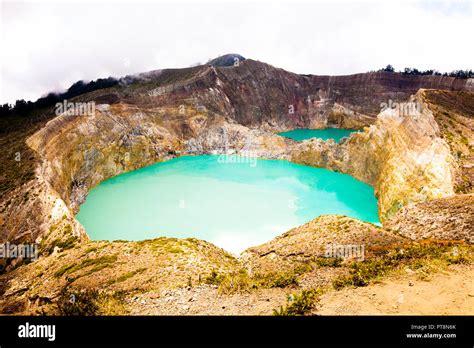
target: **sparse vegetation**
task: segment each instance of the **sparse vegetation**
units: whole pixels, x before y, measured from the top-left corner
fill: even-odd
[[[365,286],[381,277],[406,267],[417,270],[424,277],[435,268],[446,266],[450,264],[461,263],[469,264],[472,260],[472,247],[461,243],[457,243],[437,241],[430,241],[411,244],[404,247],[398,247],[394,249],[378,250],[378,255],[373,258],[367,259],[361,262],[354,262],[349,265],[349,274],[340,276],[333,280],[333,287],[337,290],[347,286],[355,286],[353,287]]]
[[[250,276],[245,269],[241,269],[237,272],[228,273],[223,275],[218,274],[216,271],[213,271],[210,276],[205,279],[205,283],[219,286],[218,291],[223,294],[228,294],[240,292],[248,292],[253,289],[264,288],[278,288],[295,287],[299,285],[298,276],[313,269],[310,265],[306,264],[305,265],[297,267],[291,270],[277,272],[261,273]]]
[[[224,276],[223,275],[219,275],[217,271],[216,270],[212,270],[211,275],[205,278],[204,282],[205,284],[214,285],[220,285],[222,282],[224,278]]]
[[[320,288],[314,289],[304,290],[298,294],[292,294],[288,296],[287,301],[287,305],[274,310],[273,314],[277,316],[297,316],[304,315],[314,308],[319,299],[319,297],[323,292]]]
[[[62,291],[56,303],[56,310],[58,315],[67,316],[84,316],[107,315],[122,315],[127,314],[127,311],[124,300],[125,294],[121,292],[106,293],[95,290],[86,289],[82,290],[69,292],[65,290]]]
[[[296,286],[298,285],[297,274],[294,272],[289,271],[291,272],[285,272],[273,275],[274,274],[271,274],[265,278],[269,279],[267,286],[270,287],[284,288],[290,286]]]
[[[224,275],[218,289],[219,293],[224,294],[229,294],[239,292],[247,292],[252,289],[256,289],[258,287],[256,282],[248,274],[246,270],[241,269],[240,271],[236,272],[229,273]]]
[[[34,102],[21,99],[16,101],[15,105],[11,105],[7,103],[0,105],[0,117],[10,116],[10,115],[15,114],[23,116],[27,116],[34,110],[40,108],[50,107],[59,102],[69,99],[100,89],[112,87],[118,84],[120,80],[110,77],[106,78],[101,78],[90,82],[78,81],[69,87],[67,91],[63,93],[48,93],[47,96],[40,98]]]
[[[84,251],[85,253],[86,254],[97,251],[99,249],[96,247],[92,247],[88,248]]]
[[[446,76],[453,77],[457,78],[466,79],[474,77],[474,72],[471,70],[456,70],[449,72],[442,73],[432,69],[426,70],[425,71],[407,67],[402,71],[398,72],[407,75],[419,75],[419,76],[423,75]],[[395,71],[394,67],[390,64],[383,68],[378,71],[394,73]]]
[[[140,268],[134,271],[128,272],[113,280],[108,281],[108,285],[114,284],[115,283],[119,283],[124,281],[132,277],[145,271],[147,269],[145,268]]]
[[[68,236],[66,240],[57,239],[51,243],[51,249],[54,249],[56,246],[64,250],[70,249],[74,247],[74,245],[78,242],[78,238],[74,236]],[[69,227],[71,226],[69,225],[68,225]]]
[[[367,260],[359,263],[357,262],[353,262],[350,267],[350,274],[347,276],[342,276],[338,277],[333,281],[333,285],[336,290],[338,290],[346,286],[352,285],[353,286],[364,286],[368,285],[371,280],[386,273],[390,268],[391,264],[391,260],[376,259],[378,260]]]
[[[341,267],[343,260],[342,258],[329,258],[321,257],[316,259],[315,258],[315,262],[318,266],[323,267]]]
[[[75,264],[71,265],[66,265],[60,268],[54,275],[57,278],[61,277],[61,276],[73,273],[87,267],[94,266],[99,267],[103,267],[99,269],[102,269],[113,263],[117,260],[117,255],[112,255],[108,256],[103,256],[98,258],[92,259],[87,259],[76,265]]]

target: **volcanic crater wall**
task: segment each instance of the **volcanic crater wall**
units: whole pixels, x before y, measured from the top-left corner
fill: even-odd
[[[250,149],[255,156],[266,158],[279,158],[340,171],[374,186],[379,202],[379,211],[382,221],[406,204],[437,198],[452,194],[451,157],[445,142],[440,138],[439,131],[428,106],[419,114],[403,118],[387,113],[378,114],[380,103],[390,100],[405,100],[421,86],[454,89],[473,89],[468,81],[444,77],[413,76],[385,73],[373,73],[334,77],[293,74],[260,62],[247,60],[235,67],[217,67],[207,66],[148,74],[147,80],[94,92],[80,97],[78,101],[103,100],[106,95],[111,104],[98,104],[95,115],[77,116],[60,115],[54,118],[42,129],[28,139],[28,145],[40,155],[42,162],[38,170],[38,180],[48,187],[49,203],[40,211],[39,224],[32,236],[46,235],[57,222],[57,213],[51,214],[52,209],[59,206],[77,235],[84,235],[73,216],[91,188],[109,177],[177,156],[187,154],[238,152]],[[300,144],[278,136],[273,132],[299,127],[321,128],[330,124],[341,127],[358,128],[369,125],[364,132],[355,134],[341,144],[316,140],[306,141]],[[422,95],[417,95],[418,101],[423,104]]]

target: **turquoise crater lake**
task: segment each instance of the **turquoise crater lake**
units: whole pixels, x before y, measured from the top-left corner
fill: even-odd
[[[337,144],[342,138],[347,137],[352,133],[359,130],[349,129],[330,128],[324,129],[310,129],[302,128],[300,129],[295,129],[290,131],[278,133],[278,135],[293,139],[293,140],[300,141],[313,138],[319,138],[326,141],[326,140],[333,139]]]
[[[249,247],[265,243],[280,234],[309,221],[322,214],[336,214],[345,215],[378,224],[377,203],[373,188],[347,175],[323,169],[300,165],[281,160],[259,160],[236,156],[205,155],[201,156],[188,156],[177,158],[113,177],[103,182],[91,190],[76,217],[83,225],[92,240],[144,240],[161,236],[182,238],[193,237],[206,240],[229,251],[238,253]]]

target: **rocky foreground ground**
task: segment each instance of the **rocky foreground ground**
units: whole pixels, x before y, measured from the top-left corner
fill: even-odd
[[[427,301],[426,297],[431,287],[439,292],[439,306],[434,303],[431,312],[465,313],[473,311],[473,289],[469,277],[472,273],[473,246],[465,241],[426,240],[422,242],[415,242],[379,227],[346,217],[329,215],[320,217],[265,244],[246,250],[238,258],[204,241],[189,239],[184,240],[165,238],[139,242],[86,242],[62,251],[57,250],[35,262],[20,267],[2,276],[2,291],[1,309],[3,314],[103,314],[107,315],[122,314],[280,314],[284,315],[313,313],[336,314],[362,313],[372,310],[377,313],[396,313],[394,309],[386,303],[378,307],[371,300],[377,301],[397,295],[415,296],[412,286],[423,293],[419,300]],[[326,252],[328,244],[346,244],[365,245],[364,261],[327,256]],[[380,296],[366,298],[367,307],[354,307],[346,301],[341,302],[339,307],[333,304],[345,294],[363,295],[372,291]],[[463,280],[456,285],[439,283],[442,279]],[[457,306],[446,309],[446,301],[452,298]],[[458,290],[453,294],[448,288],[456,286]],[[416,297],[409,303],[418,303]],[[416,313],[414,304],[409,307]]]

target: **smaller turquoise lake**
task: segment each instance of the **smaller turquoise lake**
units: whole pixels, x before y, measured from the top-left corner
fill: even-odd
[[[347,175],[324,169],[295,164],[284,160],[267,160],[236,156],[218,155],[184,156],[119,175],[104,181],[91,190],[76,217],[84,227],[92,240],[140,240],[156,238],[160,236],[182,238],[192,237],[205,240],[234,253],[239,253],[249,247],[264,243],[285,232],[324,214],[339,214],[378,224],[377,201],[372,187]]]
[[[285,132],[278,133],[278,135],[293,139],[297,141],[302,141],[308,139],[315,138],[319,138],[325,141],[331,139],[338,143],[342,138],[347,137],[352,133],[359,130],[349,129],[330,128],[324,129],[307,129],[303,128],[301,129],[297,129]]]

